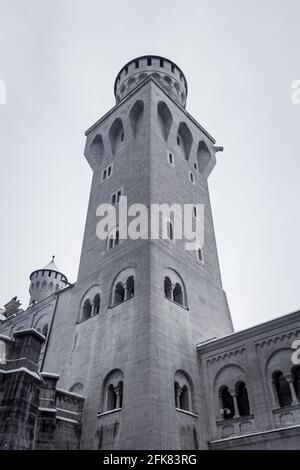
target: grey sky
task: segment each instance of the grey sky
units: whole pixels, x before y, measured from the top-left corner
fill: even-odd
[[[7,105],[0,105],[1,243],[0,306],[17,294],[26,306],[28,302],[29,273],[34,269],[48,263],[54,253],[58,265],[72,282],[76,279],[90,186],[91,172],[83,156],[84,131],[114,105],[113,84],[116,75],[125,62],[139,55],[154,54],[168,57],[180,66],[186,75],[189,87],[187,110],[226,148],[210,178],[211,197],[223,280],[236,328],[241,329],[300,308],[299,270],[300,262],[299,183],[300,105],[291,105],[291,83],[300,78],[299,33],[300,4],[299,0],[159,0],[131,0],[110,2],[97,0],[0,0],[0,80],[5,80],[7,89]]]

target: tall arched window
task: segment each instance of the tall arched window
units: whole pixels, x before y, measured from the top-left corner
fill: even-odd
[[[93,315],[95,315],[99,314],[100,308],[100,294],[96,294],[93,301]]]
[[[219,393],[221,405],[221,413],[224,419],[231,419],[233,418],[235,414],[233,397],[229,391],[228,387],[226,386],[222,386]]]
[[[236,392],[237,402],[239,414],[241,416],[248,416],[250,413],[250,406],[248,396],[248,394],[245,382],[239,382],[236,386]]]
[[[290,386],[288,382],[281,371],[275,371],[272,376],[273,381],[277,395],[278,400],[280,407],[291,406],[292,402],[292,398]]]
[[[172,299],[172,285],[171,281],[169,277],[165,277],[164,282],[164,291],[165,295],[168,299]]]
[[[174,385],[175,403],[176,408],[186,411],[193,412],[193,397],[192,384],[190,379],[187,374],[183,371],[177,371],[175,375]]]
[[[92,306],[89,299],[86,299],[83,305],[82,312],[82,321],[83,321],[91,317],[92,313]]]
[[[292,369],[293,377],[293,381],[295,392],[300,403],[300,366],[296,366]]]
[[[103,404],[103,411],[105,412],[114,410],[122,408],[123,400],[123,373],[119,370],[113,370],[107,377],[104,383]]]

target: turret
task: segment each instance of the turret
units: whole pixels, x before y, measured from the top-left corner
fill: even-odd
[[[54,261],[54,257],[53,255],[51,262],[44,267],[36,270],[31,273],[30,278],[30,286],[29,290],[30,296],[30,304],[34,303],[39,302],[53,293],[65,288],[68,283],[67,277],[59,270]]]
[[[127,96],[130,92],[146,79],[150,75],[160,83],[160,85],[170,93],[170,95],[184,107],[185,107],[188,89],[186,79],[180,68],[170,60],[160,56],[150,55],[139,57],[130,61],[121,69],[116,78],[114,88],[115,95],[117,103]]]

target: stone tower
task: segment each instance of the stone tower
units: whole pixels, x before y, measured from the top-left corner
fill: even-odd
[[[92,183],[77,283],[61,294],[44,362],[44,372],[59,372],[61,387],[79,390],[85,397],[81,443],[81,448],[122,449],[150,449],[205,448],[207,417],[197,358],[197,344],[232,332],[232,323],[225,295],[222,286],[208,190],[207,179],[215,163],[215,140],[186,112],[187,82],[181,69],[168,59],[155,56],[144,56],[131,61],[124,66],[117,76],[115,84],[116,105],[86,132],[85,155],[93,171]],[[144,204],[148,209],[154,203],[205,204],[204,246],[201,252],[185,251],[185,240],[118,239],[118,226],[113,230],[109,240],[100,240],[96,234],[98,205],[111,202],[117,208],[120,195],[127,196],[128,207],[135,203]]]
[[[51,261],[45,266],[32,272],[30,276],[30,288],[29,286],[30,300],[29,305],[39,302],[53,293],[65,288],[68,283],[67,277],[63,274],[59,270],[54,261],[54,255]]]

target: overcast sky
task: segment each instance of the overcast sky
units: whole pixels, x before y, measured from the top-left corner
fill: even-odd
[[[299,220],[300,120],[300,106],[291,103],[292,81],[300,79],[299,32],[300,0],[150,0],[117,0],[110,2],[98,0],[0,0],[0,80],[6,81],[6,105],[0,105],[1,243],[0,306],[16,295],[20,296],[24,308],[28,303],[29,275],[31,271],[48,263],[54,253],[58,265],[72,283],[76,280],[91,180],[91,171],[83,155],[84,131],[114,105],[113,82],[120,68],[129,60],[139,55],[154,54],[165,56],[178,64],[186,75],[189,87],[187,110],[225,147],[210,178],[211,198],[223,280],[236,329],[245,328],[293,311],[300,307],[300,224]]]

